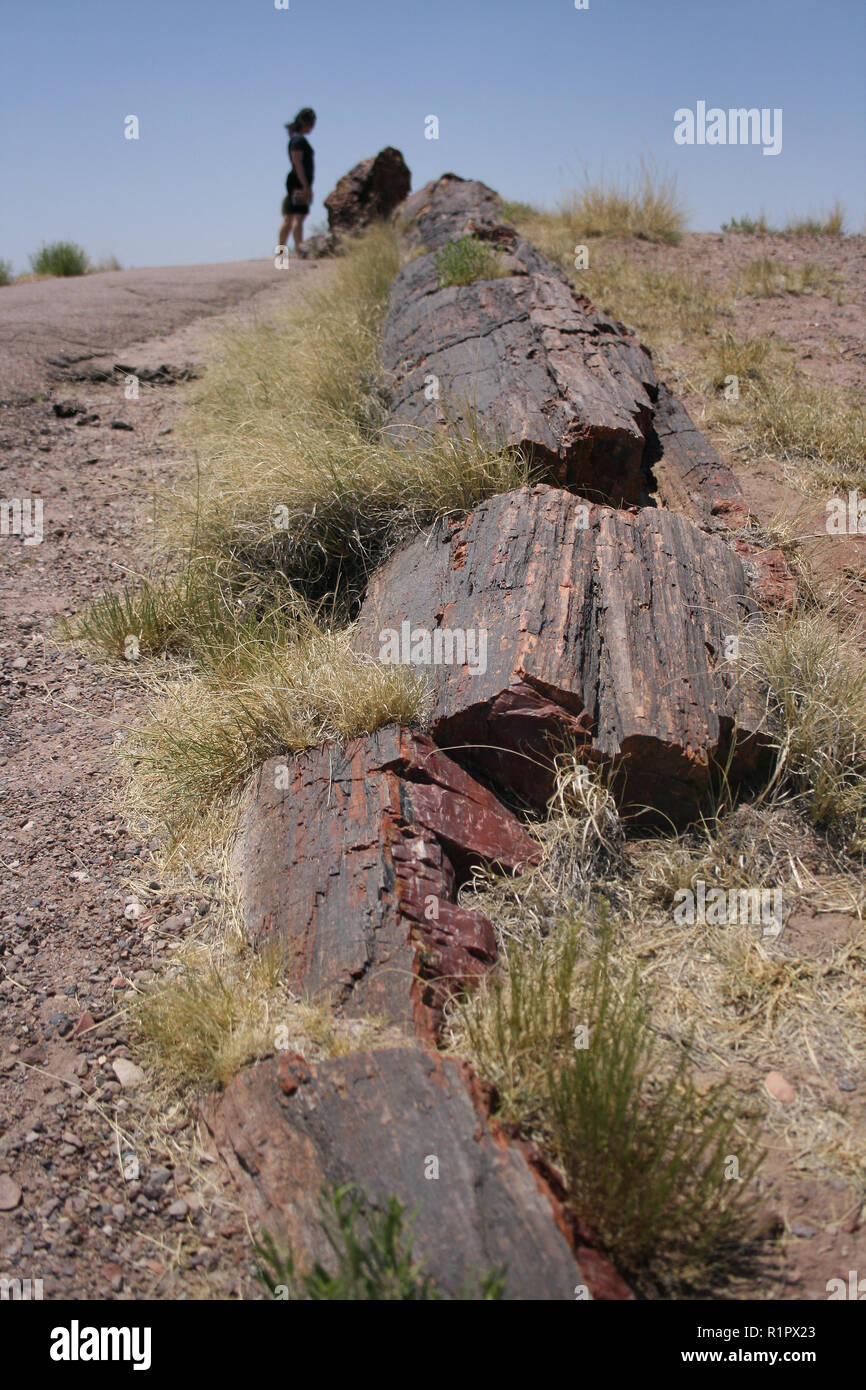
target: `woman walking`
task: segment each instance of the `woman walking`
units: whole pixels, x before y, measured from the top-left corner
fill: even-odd
[[[283,219],[279,234],[279,246],[286,246],[291,232],[297,252],[303,244],[303,223],[313,198],[312,188],[314,172],[314,152],[306,137],[314,128],[316,119],[315,112],[310,108],[302,108],[293,121],[285,125],[290,137],[288,147],[290,170],[286,182],[286,194],[282,206]]]

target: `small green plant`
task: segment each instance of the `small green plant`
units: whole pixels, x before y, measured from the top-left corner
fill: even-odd
[[[769,235],[772,230],[766,220],[765,214],[761,212],[760,216],[756,218],[749,215],[744,215],[740,218],[732,218],[729,222],[721,224],[724,231],[755,235]]]
[[[12,262],[4,259],[0,259],[0,286],[8,285],[12,281],[13,271]]]
[[[446,1297],[413,1254],[412,1221],[404,1222],[405,1206],[393,1195],[377,1207],[352,1184],[319,1194],[322,1230],[334,1256],[332,1271],[316,1261],[306,1273],[298,1274],[294,1251],[280,1252],[268,1232],[255,1245],[261,1281],[274,1297],[313,1301],[441,1301]],[[476,1292],[466,1287],[459,1297],[484,1301],[500,1301],[505,1293],[505,1271],[488,1271],[481,1276]]]
[[[576,1210],[587,1215],[620,1268],[648,1291],[689,1286],[712,1279],[748,1240],[739,1205],[745,1184],[760,1159],[753,1157],[739,1167],[744,1183],[725,1182],[728,1155],[755,1151],[752,1143],[735,1140],[736,1115],[723,1085],[698,1096],[689,1078],[687,1049],[664,1058],[637,975],[613,968],[611,921],[602,911],[600,937],[589,960],[583,950],[589,943],[579,920],[563,917],[550,936],[509,941],[504,953],[504,967],[488,979],[477,994],[458,1007],[455,1017],[474,1069],[496,1088],[504,1118],[548,1148],[565,1176],[568,1195]]]
[[[83,248],[72,242],[59,241],[43,245],[29,257],[32,270],[34,274],[66,277],[86,274],[90,268],[88,256]]]
[[[435,253],[435,261],[439,276],[439,287],[464,286],[478,280],[496,278],[506,273],[502,267],[497,251],[488,243],[473,236],[464,236],[447,244]]]

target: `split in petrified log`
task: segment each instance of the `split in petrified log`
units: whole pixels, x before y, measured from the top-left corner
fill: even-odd
[[[705,534],[684,518],[653,508],[626,511],[595,506],[565,491],[539,484],[485,501],[463,520],[439,527],[395,554],[374,576],[360,614],[354,641],[359,652],[424,667],[432,687],[431,735],[441,747],[503,788],[539,806],[551,795],[550,742],[565,737],[585,748],[588,759],[618,765],[619,793],[626,812],[649,806],[680,825],[696,814],[709,788],[714,764],[729,762],[732,779],[753,769],[761,754],[763,707],[739,678],[728,640],[754,611],[740,559],[720,538]]]
[[[312,996],[328,995],[346,1015],[375,1015],[435,1037],[446,995],[477,978],[495,958],[495,937],[484,915],[455,905],[455,892],[476,864],[490,862],[510,873],[537,857],[538,846],[508,810],[424,736],[391,726],[343,747],[335,743],[311,750],[283,764],[273,759],[262,767],[255,781],[236,853],[246,932],[255,943],[279,942],[284,952],[290,986]]]
[[[506,1299],[573,1300],[580,1285],[594,1296],[625,1299],[633,1296],[598,1251],[572,1244],[574,1234],[557,1199],[520,1150],[510,1146],[491,1128],[479,1086],[466,1064],[437,1057],[415,1046],[364,1052],[296,1068],[286,1056],[266,1060],[237,1074],[219,1100],[207,1106],[204,1117],[252,1218],[301,1257],[302,1268],[316,1259],[331,1268],[334,1256],[321,1232],[317,1202],[320,1189],[352,1183],[379,1203],[394,1195],[414,1214],[414,1250],[441,1291],[454,1299],[487,1270],[507,1268]]]

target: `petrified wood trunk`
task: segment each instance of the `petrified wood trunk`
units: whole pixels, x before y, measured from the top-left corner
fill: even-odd
[[[722,540],[702,532],[685,519],[653,508],[623,511],[595,506],[563,490],[540,485],[490,499],[466,517],[406,546],[373,576],[355,634],[356,649],[386,659],[421,665],[432,685],[431,734],[438,744],[503,787],[538,805],[550,795],[549,741],[564,735],[584,745],[590,758],[619,764],[624,807],[649,805],[680,823],[694,813],[709,785],[713,762],[726,760],[738,724],[731,766],[733,776],[751,767],[758,753],[762,709],[740,682],[726,642],[753,607],[746,595],[742,562]]]
[[[205,1117],[253,1220],[302,1256],[302,1266],[318,1258],[327,1268],[334,1260],[320,1228],[317,1198],[322,1187],[354,1183],[376,1201],[395,1195],[415,1215],[415,1251],[444,1294],[457,1297],[486,1270],[507,1267],[507,1299],[574,1300],[579,1286],[602,1298],[629,1298],[629,1291],[602,1257],[572,1238],[564,1211],[521,1153],[491,1132],[478,1086],[465,1064],[432,1056],[416,1046],[354,1054],[308,1066],[284,1054],[246,1069],[231,1081],[223,1098],[208,1107]]]
[[[360,162],[339,179],[334,189],[323,201],[327,210],[329,230],[336,233],[361,230],[377,217],[388,217],[399,203],[405,199],[411,185],[411,175],[400,151],[388,145],[377,154]]]
[[[508,275],[440,289],[435,252],[410,261],[394,281],[383,338],[382,361],[389,374],[392,432],[397,439],[410,439],[419,427],[452,429],[463,434],[476,429],[492,448],[521,447],[530,452],[550,478],[600,500],[633,502],[647,500],[650,481],[643,460],[658,385],[649,355],[621,325],[595,310],[588,300],[575,295],[564,275],[527,243],[503,228],[499,251]]]
[[[472,234],[483,228],[500,225],[501,200],[496,192],[481,182],[463,179],[451,173],[447,173],[409,196],[396,208],[393,217],[413,244],[436,248],[463,235]]]
[[[485,916],[455,905],[455,891],[475,863],[492,862],[511,872],[536,857],[537,845],[508,810],[427,738],[393,726],[346,745],[329,744],[283,763],[271,759],[258,773],[236,853],[246,931],[254,942],[279,941],[285,953],[289,981],[299,992],[328,996],[346,1014],[375,1014],[430,1036],[436,1032],[446,992],[477,977],[495,959],[495,938]]]

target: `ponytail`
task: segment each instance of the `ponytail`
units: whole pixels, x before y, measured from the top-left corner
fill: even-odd
[[[286,125],[289,135],[294,135],[300,126],[305,125],[311,125],[315,123],[316,117],[314,110],[308,107],[299,110],[294,120]]]

